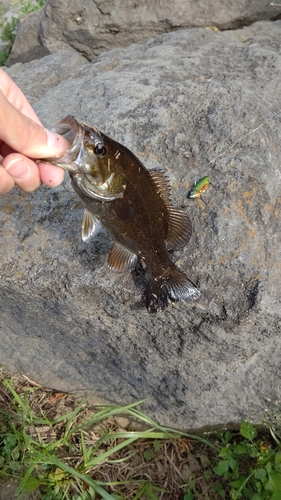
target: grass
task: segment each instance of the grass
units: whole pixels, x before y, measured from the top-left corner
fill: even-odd
[[[91,405],[89,399],[76,402],[73,397],[35,386],[26,378],[9,379],[2,371],[0,387],[0,478],[16,477],[18,481],[17,498],[32,498],[36,500],[88,500],[93,499],[118,500],[195,500],[222,499],[281,500],[281,448],[279,430],[281,426],[275,413],[266,419],[264,426],[258,429],[250,423],[244,421],[236,431],[224,430],[196,436],[160,426],[138,409],[139,403],[123,406],[113,405],[103,406]]]
[[[43,7],[45,3],[45,0],[20,0],[11,2],[12,5],[13,15],[8,17],[2,2],[0,0],[0,40],[5,43],[5,48],[2,50],[0,50],[0,66],[3,66],[6,62],[8,58],[15,40],[17,29],[19,22],[22,17]]]

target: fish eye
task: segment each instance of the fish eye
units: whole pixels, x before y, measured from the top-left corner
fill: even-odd
[[[99,144],[94,147],[94,152],[97,156],[102,157],[106,156],[107,152],[107,147],[103,145],[99,145]]]

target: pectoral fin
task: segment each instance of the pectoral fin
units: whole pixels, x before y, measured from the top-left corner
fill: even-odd
[[[109,268],[118,273],[123,273],[128,271],[132,271],[135,267],[137,262],[137,256],[132,252],[126,248],[115,241],[111,249],[110,253],[108,257],[108,264]]]
[[[83,203],[81,202],[83,201],[79,201],[77,202],[73,205],[72,209],[75,210],[81,209],[85,207]]]
[[[100,222],[87,210],[85,210],[82,225],[82,237],[83,241],[86,241],[96,233],[97,233],[100,225]]]

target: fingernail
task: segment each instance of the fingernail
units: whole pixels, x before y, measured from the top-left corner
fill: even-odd
[[[10,162],[5,168],[8,172],[11,177],[16,180],[23,180],[29,176],[30,170],[29,166],[23,161],[19,159],[15,159]]]
[[[69,146],[69,145],[65,138],[64,138],[58,134],[57,134],[46,129],[47,139],[47,145],[53,152],[63,154]]]

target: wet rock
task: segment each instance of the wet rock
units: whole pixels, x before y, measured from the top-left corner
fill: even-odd
[[[132,0],[95,0],[86,0],[82,2],[78,0],[48,0],[44,8],[38,13],[34,13],[24,19],[19,28],[17,38],[7,65],[17,62],[25,62],[70,46],[90,60],[100,53],[118,47],[124,47],[134,43],[141,43],[160,34],[169,32],[188,27],[210,27],[214,29],[236,29],[259,20],[277,19],[281,14],[281,6],[276,2],[274,6],[266,0],[255,0],[255,2],[247,2],[240,0],[229,2],[222,0],[208,0],[208,2],[195,2],[191,0],[174,0],[172,8],[170,0],[164,0],[159,3],[146,0],[139,2]]]
[[[174,253],[172,258],[199,286],[203,296],[195,302],[171,304],[163,314],[151,315],[146,311],[142,297],[144,282],[142,272],[123,279],[106,269],[106,256],[110,248],[110,238],[103,231],[90,243],[83,243],[80,236],[81,211],[70,209],[77,199],[68,182],[55,189],[42,188],[31,195],[16,190],[0,199],[1,262],[0,341],[1,363],[47,385],[63,390],[96,389],[97,396],[123,403],[148,398],[142,409],[163,424],[185,429],[261,417],[270,397],[273,401],[280,398],[280,298],[281,293],[280,214],[280,114],[271,115],[281,109],[281,21],[257,23],[241,30],[218,33],[202,29],[183,30],[160,36],[148,42],[110,51],[81,66],[69,77],[40,98],[35,95],[32,101],[35,109],[47,127],[68,114],[92,123],[134,151],[148,168],[159,166],[167,169],[171,181],[173,202],[188,213],[193,222],[193,237],[185,249]],[[205,201],[187,199],[187,193],[194,181],[206,175],[210,176],[212,184],[205,195]],[[29,96],[30,78],[21,77],[21,87]]]

